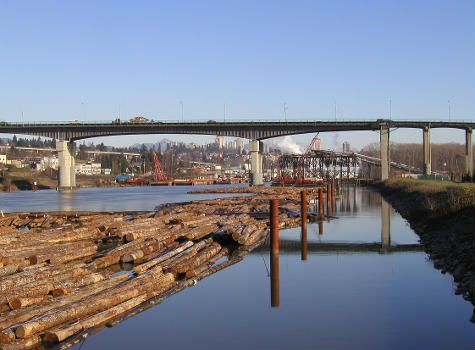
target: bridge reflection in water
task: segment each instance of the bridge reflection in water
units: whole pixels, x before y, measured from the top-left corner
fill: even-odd
[[[279,256],[279,250],[285,253],[300,252],[300,259],[306,262],[308,253],[328,253],[337,252],[342,253],[374,252],[381,254],[404,252],[424,251],[421,244],[391,244],[391,225],[390,221],[391,207],[387,201],[381,198],[381,235],[380,242],[369,243],[349,242],[308,242],[307,227],[307,222],[301,226],[300,237],[300,241],[289,239],[279,239],[279,249],[277,253],[273,252],[269,239],[261,246],[255,249],[251,254],[260,253],[270,251],[270,272],[271,286],[270,290],[272,307],[280,307],[280,301]],[[355,188],[351,197],[347,187],[342,196],[338,207],[334,202],[331,206],[338,208],[343,212],[349,212],[353,213],[358,212],[356,192]],[[318,236],[322,236],[324,232],[323,228],[324,220],[318,220]],[[368,196],[369,205],[374,205],[374,199],[372,195]],[[328,221],[339,218],[335,216],[327,216]],[[337,215],[334,211],[332,214]]]

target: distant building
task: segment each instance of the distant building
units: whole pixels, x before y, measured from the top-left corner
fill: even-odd
[[[322,148],[321,143],[321,139],[317,138],[313,141],[313,142],[311,146],[311,150],[317,151],[315,150],[321,150]]]
[[[7,158],[6,154],[4,155],[0,154],[0,164],[6,164],[7,162]]]
[[[235,139],[236,149],[238,152],[239,153],[241,153],[244,147],[243,142],[244,141],[240,138],[236,138],[238,139]]]
[[[217,136],[216,139],[216,144],[217,144],[219,148],[224,148],[225,145],[225,141],[223,136]]]
[[[343,152],[345,153],[349,153],[350,151],[350,146],[349,142],[345,141],[344,143],[343,141]]]

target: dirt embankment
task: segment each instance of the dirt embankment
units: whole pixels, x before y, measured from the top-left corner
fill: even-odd
[[[391,179],[375,184],[386,200],[405,218],[420,237],[426,251],[434,262],[435,267],[445,273],[451,273],[457,285],[455,294],[462,294],[465,299],[471,301],[474,305],[473,288],[474,232],[475,190],[474,184],[458,184],[430,181],[420,181],[400,179],[396,180]]]

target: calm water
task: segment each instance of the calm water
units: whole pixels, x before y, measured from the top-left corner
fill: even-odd
[[[451,277],[436,270],[423,251],[392,251],[394,247],[412,246],[418,242],[418,238],[401,217],[385,204],[390,219],[382,221],[381,196],[366,189],[349,189],[336,205],[336,218],[323,224],[323,229],[316,224],[308,225],[308,256],[306,261],[301,261],[300,246],[300,229],[281,230],[280,267],[280,307],[271,307],[270,292],[269,255],[265,247],[254,251],[241,262],[200,281],[197,285],[167,299],[163,303],[141,313],[112,328],[108,328],[89,338],[74,349],[150,349],[154,348],[179,349],[225,348],[270,349],[321,348],[383,349],[473,349],[475,344],[474,325],[468,321],[474,309],[470,303],[455,295]],[[31,210],[127,210],[150,209],[160,203],[213,197],[217,195],[187,195],[188,187],[139,187],[135,188],[86,189],[67,194],[48,191],[0,194],[0,209],[8,211]],[[381,243],[383,226],[390,230],[390,246],[387,253],[366,249],[367,243]],[[335,243],[346,243],[349,250],[334,250]]]

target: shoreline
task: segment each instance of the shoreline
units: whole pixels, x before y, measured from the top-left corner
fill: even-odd
[[[435,268],[444,273],[450,273],[456,285],[455,294],[461,294],[464,299],[475,305],[473,289],[473,283],[474,235],[474,186],[469,184],[465,185],[448,184],[431,182],[403,180],[388,180],[376,183],[372,187],[379,191],[383,196],[403,218],[407,220],[410,226],[419,236],[424,249],[433,262]],[[470,321],[475,322],[475,313]]]

